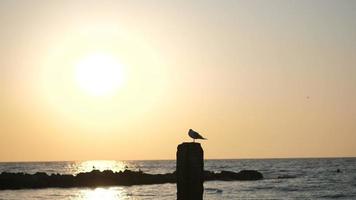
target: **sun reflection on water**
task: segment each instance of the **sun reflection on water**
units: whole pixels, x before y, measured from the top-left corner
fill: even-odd
[[[116,188],[101,188],[89,189],[82,191],[82,193],[78,199],[83,200],[123,200],[128,199],[126,193],[124,189],[119,187],[114,187]]]
[[[98,171],[110,170],[116,172],[123,171],[126,169],[130,168],[130,164],[123,161],[107,160],[91,160],[89,161],[85,161],[77,163],[77,170],[76,168],[77,173],[84,172],[89,172],[93,170],[100,170]]]
[[[86,189],[82,190],[75,200],[126,200],[130,199],[128,194],[126,190],[122,187],[98,187],[96,188]],[[98,171],[110,170],[114,172],[125,171],[123,170],[135,168],[132,164],[124,161],[106,160],[91,160],[85,161],[76,162],[75,167],[76,174],[82,172],[90,172],[93,170],[100,170]]]

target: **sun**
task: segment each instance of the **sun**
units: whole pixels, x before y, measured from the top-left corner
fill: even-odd
[[[124,81],[123,67],[121,63],[113,56],[109,54],[96,53],[94,54],[88,55],[80,59],[75,65],[75,79],[80,88],[87,93],[94,96],[103,96],[110,95],[116,92],[122,85]]]

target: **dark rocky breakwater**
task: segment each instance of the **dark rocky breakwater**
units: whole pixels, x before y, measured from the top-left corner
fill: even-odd
[[[51,174],[49,175],[43,172],[38,172],[34,174],[14,173],[2,172],[0,175],[0,189],[24,189],[47,188],[56,187],[60,188],[79,187],[90,187],[105,186],[122,185],[126,186],[133,185],[158,184],[169,183],[176,183],[176,173],[158,174],[148,174],[141,171],[136,171],[126,170],[122,172],[114,172],[110,170],[101,171],[97,170],[93,170],[92,172],[80,173],[76,175],[56,174]],[[223,181],[236,181],[259,180],[263,179],[263,176],[260,172],[252,170],[243,170],[237,173],[229,171],[214,172],[210,171],[204,171],[204,181],[210,181],[216,180]]]

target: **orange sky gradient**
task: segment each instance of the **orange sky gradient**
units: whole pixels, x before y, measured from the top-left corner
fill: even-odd
[[[4,1],[0,2],[0,161],[35,161],[112,159],[116,160],[175,159],[176,146],[183,141],[192,141],[186,133],[191,127],[209,139],[202,142],[206,158],[256,158],[356,156],[356,1],[277,1],[145,1]],[[98,68],[86,63],[78,72],[78,63],[92,62],[94,55],[103,55],[112,61],[98,59],[93,62],[108,63]],[[104,67],[112,64],[114,68],[120,65],[120,70],[113,72]],[[89,77],[101,74],[101,78],[94,77],[93,82]],[[84,70],[93,66],[94,71]]]

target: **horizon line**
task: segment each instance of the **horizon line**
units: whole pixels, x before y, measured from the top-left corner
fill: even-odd
[[[130,160],[122,159],[123,160],[117,159],[95,159],[75,160],[34,160],[14,161],[0,161],[0,163],[35,163],[44,162],[42,163],[49,162],[75,162],[96,161],[120,161],[124,162],[139,161],[171,161],[176,159],[167,159],[163,158],[165,159],[134,159]],[[326,156],[316,157],[310,156],[312,157],[304,156],[306,157],[301,156],[299,157],[263,157],[257,158],[259,157],[253,158],[246,157],[244,158],[204,158],[204,160],[276,160],[281,159],[279,160],[296,159],[333,159],[352,158],[356,158],[356,156]]]

